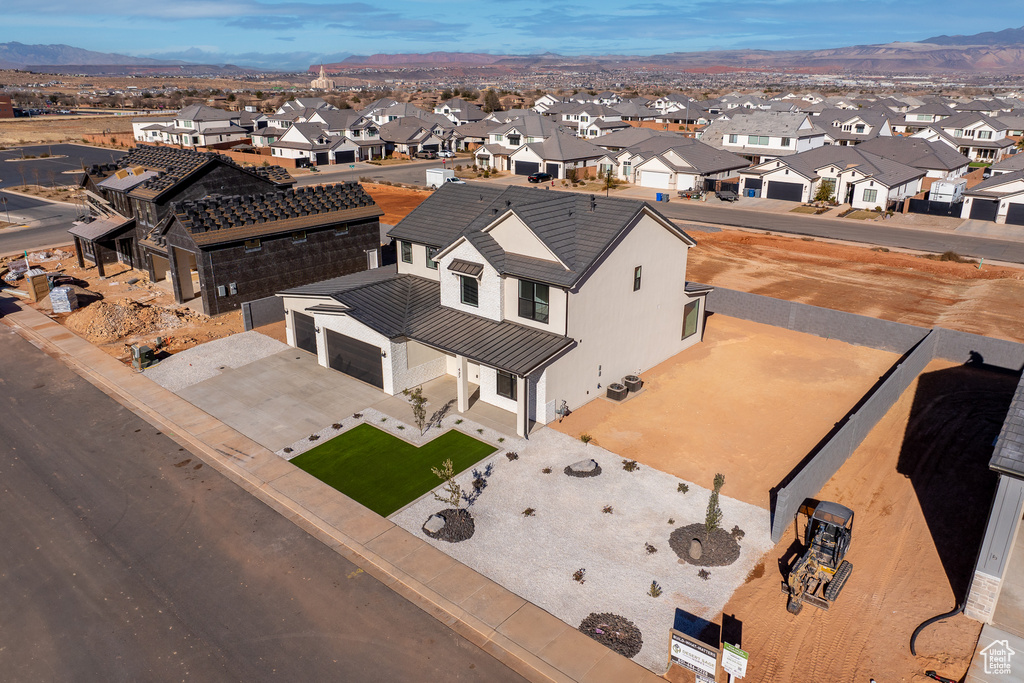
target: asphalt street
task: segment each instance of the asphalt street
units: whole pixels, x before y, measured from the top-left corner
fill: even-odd
[[[300,176],[296,183],[300,186],[323,183],[333,183],[359,179],[361,177],[368,177],[375,181],[386,180],[393,183],[409,184],[426,186],[425,170],[429,168],[443,168],[442,159],[434,160],[417,160],[404,164],[385,166],[378,166],[362,163],[353,170],[347,170],[347,165],[339,167],[326,166],[318,173]],[[472,165],[473,159],[468,157],[443,160],[449,169],[458,163],[464,166]]]
[[[72,221],[80,212],[75,206],[42,201],[16,193],[2,192],[4,188],[25,184],[61,185],[75,183],[83,166],[110,162],[124,156],[123,152],[73,144],[23,146],[0,150],[0,220],[23,224],[27,227],[0,229],[0,254],[8,254],[45,245],[71,242],[66,232]],[[34,159],[20,160],[26,155],[38,157]],[[42,153],[51,156],[41,159]]]
[[[217,473],[166,436],[0,324],[0,580],[0,670],[5,681],[517,681],[523,679]]]
[[[668,218],[832,239],[935,253],[953,251],[966,256],[1016,263],[1024,263],[1024,243],[972,236],[890,227],[882,223],[869,223],[852,220],[825,219],[789,214],[777,214],[703,205],[687,202],[653,203],[653,205]]]

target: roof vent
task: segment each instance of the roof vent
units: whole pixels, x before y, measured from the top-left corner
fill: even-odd
[[[590,211],[592,212],[596,211],[596,199],[594,195],[590,195]]]

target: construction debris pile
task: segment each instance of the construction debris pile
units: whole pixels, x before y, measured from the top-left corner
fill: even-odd
[[[169,310],[165,308],[140,303],[126,299],[115,301],[99,301],[70,315],[64,322],[68,328],[94,343],[108,343],[123,339],[152,333],[157,331],[181,327],[198,318],[197,314],[187,309]]]

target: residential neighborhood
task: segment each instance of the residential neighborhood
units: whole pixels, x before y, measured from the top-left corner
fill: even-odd
[[[677,50],[626,46],[598,34],[605,17],[633,41],[652,8],[551,8],[526,32],[486,8],[371,6],[232,9],[221,30],[275,33],[274,52],[204,53],[203,65],[154,51],[151,58],[0,43],[0,153],[0,446],[7,477],[4,578],[10,638],[0,657],[12,680],[153,678],[153,671],[205,680],[654,681],[947,681],[993,683],[1015,679],[1014,657],[1024,648],[1024,172],[1024,83],[1015,69],[1016,31],[943,36],[827,50],[704,47],[689,54],[683,23],[722,21],[677,7],[642,31],[680,34]],[[29,47],[62,63],[13,61]],[[347,39],[342,52],[322,46],[319,33]],[[859,67],[834,59],[858,49]],[[769,9],[778,28],[797,21]],[[433,44],[456,36],[458,53]]]

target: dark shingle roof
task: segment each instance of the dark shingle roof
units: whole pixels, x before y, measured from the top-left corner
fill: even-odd
[[[280,186],[291,186],[295,181],[286,170],[278,166],[244,168],[226,156],[211,152],[198,152],[193,150],[143,145],[138,145],[113,164],[91,167],[87,174],[96,178],[97,182],[121,169],[140,167],[146,170],[158,171],[157,175],[146,180],[131,191],[131,196],[147,199],[154,199],[209,164],[219,162],[233,167],[242,172],[260,177]]]
[[[359,183],[348,182],[326,186],[310,186],[256,195],[229,197],[211,196],[201,200],[184,202],[173,206],[174,216],[197,244],[208,245],[334,224],[345,221],[384,215]]]
[[[896,136],[882,136],[861,143],[857,146],[861,150],[920,169],[929,170],[954,170],[970,163],[970,159],[945,143],[931,142],[920,138]]]

